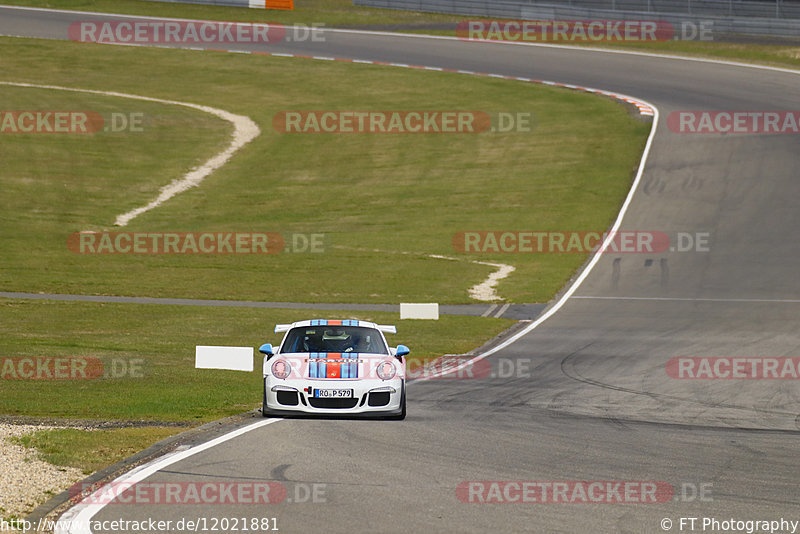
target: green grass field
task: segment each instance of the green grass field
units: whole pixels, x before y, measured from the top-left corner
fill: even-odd
[[[148,427],[146,428],[125,428],[88,431],[73,429],[63,429],[41,430],[13,439],[12,442],[27,447],[37,449],[41,458],[54,465],[79,468],[87,475],[131,456],[158,441],[176,433],[176,429],[172,427]]]
[[[324,233],[325,253],[284,253],[272,255],[80,255],[67,250],[68,235],[84,230],[110,230],[117,215],[149,202],[162,187],[226,146],[231,125],[209,114],[174,106],[61,91],[0,86],[6,109],[85,109],[144,114],[143,132],[87,135],[3,134],[0,143],[6,164],[0,170],[5,195],[0,198],[0,221],[4,253],[0,259],[0,290],[18,291],[306,302],[469,302],[468,288],[485,279],[493,269],[470,261],[502,261],[518,268],[498,289],[502,297],[515,302],[543,302],[551,298],[585,259],[579,254],[458,254],[452,247],[454,233],[473,230],[604,230],[614,218],[629,185],[650,125],[631,118],[619,102],[573,91],[456,74],[212,52],[151,49],[1,39],[3,79],[118,91],[209,105],[252,117],[263,133],[202,184],[132,221],[126,230],[140,232],[237,232]],[[476,110],[532,113],[535,125],[530,132],[463,134],[283,134],[272,129],[273,116],[282,110]],[[430,258],[431,254],[458,256],[459,262]]]
[[[254,372],[194,369],[194,345],[259,346],[264,342],[279,343],[282,335],[273,333],[273,325],[320,316],[316,311],[155,305],[101,304],[74,302],[51,302],[0,299],[0,360],[22,356],[47,358],[78,357],[103,361],[104,376],[84,379],[76,372],[77,379],[1,379],[0,414],[15,415],[121,420],[190,421],[203,422],[250,410],[261,405],[261,355],[256,356]],[[398,325],[398,334],[387,337],[392,345],[401,343],[411,347],[413,357],[426,358],[447,353],[463,353],[475,348],[512,324],[510,320],[443,315],[439,321],[398,320],[397,313],[360,313],[356,315],[328,313],[331,318],[354,318]]]

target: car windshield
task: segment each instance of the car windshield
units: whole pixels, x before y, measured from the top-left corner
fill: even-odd
[[[387,354],[387,349],[379,331],[373,328],[350,326],[311,326],[294,328],[290,331],[281,347],[281,353],[297,353],[320,352],[345,353],[345,352],[362,353]]]

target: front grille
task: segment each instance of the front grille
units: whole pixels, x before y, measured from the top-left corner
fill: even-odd
[[[358,398],[319,398],[309,397],[308,400],[311,406],[315,408],[332,409],[347,409],[355,407],[358,401]]]
[[[298,392],[294,391],[277,391],[277,400],[279,404],[290,406],[295,406],[299,404],[298,397]]]
[[[371,406],[384,406],[388,404],[390,399],[390,392],[373,392],[369,394],[368,405]]]

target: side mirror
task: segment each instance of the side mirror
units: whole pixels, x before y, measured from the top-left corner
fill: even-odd
[[[271,344],[269,343],[265,343],[259,348],[259,352],[268,356],[272,356],[273,354],[273,349]]]
[[[410,352],[410,351],[408,347],[404,345],[398,345],[396,349],[396,351],[395,355],[398,357],[407,356]]]

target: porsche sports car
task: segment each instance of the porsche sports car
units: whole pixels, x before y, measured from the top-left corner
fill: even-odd
[[[263,370],[264,389],[262,413],[266,416],[280,416],[306,414],[375,417],[404,420],[406,413],[405,380],[405,357],[410,350],[402,344],[393,349],[387,343],[383,333],[396,333],[396,327],[357,320],[330,320],[318,319],[276,325],[275,332],[286,332],[280,345],[274,350],[271,344],[263,344],[259,350],[264,355]]]

